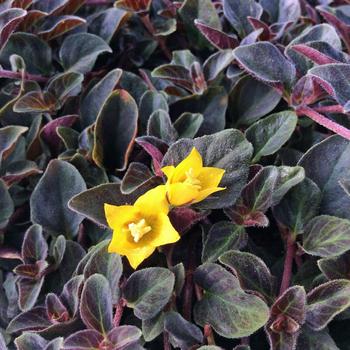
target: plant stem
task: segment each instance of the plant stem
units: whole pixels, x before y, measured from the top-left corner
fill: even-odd
[[[210,345],[216,345],[214,335],[212,329],[210,325],[205,325],[204,328],[204,335],[207,340],[207,344]]]
[[[113,323],[114,327],[118,327],[120,324],[126,302],[123,298],[120,298],[120,299],[117,305],[116,306],[115,314],[114,316]]]
[[[169,340],[169,336],[167,331],[164,331],[163,334],[163,349],[166,350],[171,350],[171,346]]]
[[[113,2],[109,0],[86,0],[85,3],[85,5],[91,5],[95,6],[102,5],[111,5]]]
[[[292,275],[292,271],[293,263],[296,251],[296,246],[294,238],[291,234],[289,234],[287,240],[286,253],[284,265],[284,269],[280,289],[280,295],[282,295],[289,287]]]
[[[158,42],[159,46],[169,61],[170,60],[172,59],[172,55],[168,48],[167,47],[163,38],[155,35],[155,29],[150,19],[149,14],[144,14],[139,16],[142,22],[147,30],[154,38],[157,42]]]
[[[344,108],[340,105],[332,105],[328,106],[324,106],[314,107],[312,109],[317,112],[322,113],[340,113],[344,114]]]
[[[350,130],[342,126],[327,118],[321,114],[309,107],[304,106],[306,107],[301,107],[296,110],[297,115],[303,115],[307,116],[322,126],[347,139],[348,140],[350,140]]]
[[[20,72],[15,72],[7,70],[0,69],[0,78],[18,79],[22,79],[22,73]],[[46,82],[50,79],[49,78],[41,76],[42,75],[36,75],[27,73],[24,75],[24,79],[28,81]]]

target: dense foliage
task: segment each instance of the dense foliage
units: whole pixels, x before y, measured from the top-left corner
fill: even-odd
[[[350,349],[350,0],[119,0],[114,3],[107,0],[1,0],[0,5],[0,258],[1,269],[0,306],[0,349],[39,350],[121,350],[158,349],[323,350]],[[159,231],[164,239],[136,262],[126,243],[123,255],[107,251],[113,234],[107,223],[104,206],[134,205],[142,211],[156,213],[169,227]],[[156,197],[141,197],[164,183],[170,195],[171,174],[195,149],[203,163],[183,171],[193,189],[205,189],[197,176],[206,167],[215,168],[216,183],[203,195],[195,194],[189,203],[179,191],[167,197],[172,205],[163,210]],[[152,229],[141,220],[131,226],[136,243]]]

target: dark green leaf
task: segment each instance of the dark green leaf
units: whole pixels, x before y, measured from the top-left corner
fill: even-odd
[[[179,138],[194,138],[199,130],[204,120],[202,115],[198,113],[197,114],[189,113],[184,113],[179,117],[178,117],[174,123],[174,126],[179,136]]]
[[[300,335],[298,341],[297,349],[320,350],[340,350],[332,338],[329,334],[328,330],[317,331],[313,331],[313,330],[307,327],[303,327]]]
[[[7,225],[9,219],[12,215],[14,211],[14,204],[12,199],[8,191],[6,184],[0,178],[0,200],[2,204],[0,210],[0,228],[1,228]]]
[[[338,279],[350,279],[350,250],[342,255],[330,258],[322,258],[317,262],[320,269],[323,273],[329,280]]]
[[[32,225],[26,232],[23,241],[21,253],[23,261],[28,264],[32,264],[40,260],[45,260],[47,257],[48,248],[47,243],[43,235],[41,226],[37,225]]]
[[[170,144],[175,141],[178,137],[177,131],[172,124],[168,113],[164,110],[159,109],[153,112],[149,118],[147,128],[147,133],[148,135],[157,137],[162,140]]]

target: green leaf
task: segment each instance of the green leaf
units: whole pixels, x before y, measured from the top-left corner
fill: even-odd
[[[306,322],[309,327],[316,331],[321,330],[326,327],[329,322],[337,315],[350,307],[350,280],[333,280],[317,287],[308,293],[307,298],[307,307]]]
[[[68,208],[68,202],[73,196],[87,189],[84,180],[74,166],[64,161],[55,159],[51,161],[42,177],[35,188],[30,199],[31,215],[32,222],[39,224],[47,231],[56,235],[64,233],[70,236],[74,236],[77,232],[79,225],[84,218],[80,215],[75,213]]]
[[[25,133],[28,129],[27,127],[19,126],[14,126],[10,125],[12,126],[8,126],[1,128],[0,129],[0,166],[3,159],[4,158],[9,154],[14,147],[16,143],[19,139],[21,135]]]
[[[106,99],[100,111],[96,122],[94,138],[95,142],[93,152],[93,160],[100,166],[109,169],[114,169],[123,170],[126,168],[129,156],[133,146],[137,131],[138,109],[135,101],[127,91],[123,90],[116,90]]]
[[[339,136],[334,135],[315,145],[303,156],[299,163],[305,170],[306,176],[315,182],[322,191],[322,199],[320,207],[320,214],[326,214],[348,219],[350,219],[350,212],[348,209],[350,206],[350,198],[339,184],[339,182],[350,177],[350,142]]]
[[[225,169],[225,174],[219,185],[227,188],[211,196],[207,199],[197,204],[198,207],[206,209],[212,209],[228,207],[234,204],[238,197],[245,183],[248,176],[248,165],[252,152],[252,147],[240,131],[232,129],[228,129],[221,132],[211,135],[201,137],[193,140],[189,139],[183,139],[171,145],[163,160],[163,165],[176,165],[186,158],[194,146],[198,150],[202,157],[204,166],[216,167]]]
[[[248,336],[264,326],[269,317],[269,310],[264,301],[257,296],[245,293],[240,287],[238,279],[222,267],[215,264],[210,263],[199,266],[194,274],[194,280],[200,287],[204,289],[204,297],[194,306],[194,316],[196,323],[202,326],[206,324],[211,325],[218,334],[227,338],[239,338]]]
[[[165,268],[153,267],[134,272],[129,278],[124,288],[124,296],[127,301],[129,307],[133,308],[135,316],[142,320],[146,320],[152,318],[160,312],[168,302],[172,294],[175,281],[175,277],[172,272]]]
[[[60,74],[56,75],[50,82],[47,88],[47,91],[54,95],[58,100],[62,101],[70,96],[75,96],[80,93],[81,87],[84,77],[82,74],[73,72],[67,72]]]
[[[303,249],[309,254],[324,257],[331,257],[339,255],[349,250],[350,250],[350,221],[336,217],[325,215],[321,215],[312,219],[305,228],[303,236]]]
[[[162,311],[154,317],[150,319],[144,320],[142,320],[142,332],[144,339],[148,342],[152,341],[162,333],[164,329],[164,321],[165,313]]]
[[[341,255],[329,258],[323,258],[318,260],[317,263],[320,269],[323,273],[329,280],[340,279],[350,279],[350,251],[349,251]]]
[[[272,301],[275,294],[275,280],[270,271],[263,260],[254,255],[249,253],[232,250],[222,255],[219,259],[221,263],[232,269],[239,280],[241,287],[245,290],[258,291],[268,302]]]
[[[49,74],[52,68],[52,54],[51,49],[47,43],[36,36],[37,35],[26,33],[18,32],[12,34],[4,47],[0,50],[0,64],[9,68],[9,60],[10,56],[15,54],[21,56],[25,63],[28,72],[34,74],[41,74],[45,75]]]
[[[87,33],[76,33],[66,37],[59,51],[59,55],[63,68],[67,71],[72,71],[84,74],[92,70],[96,60],[99,55],[107,52],[111,53],[112,51],[105,41],[99,37],[95,35]]]
[[[330,335],[327,329],[320,331],[314,331],[307,327],[303,327],[299,337],[298,342],[297,349],[320,350],[340,350]]]
[[[123,72],[121,69],[118,68],[111,71],[90,89],[87,94],[83,97],[81,101],[80,112],[83,126],[87,127],[95,122],[100,111],[105,101],[115,88],[117,84],[120,79]]]
[[[290,229],[294,234],[298,234],[304,232],[304,226],[317,214],[321,199],[321,192],[317,185],[311,180],[305,177],[304,181],[295,186],[287,193],[279,204],[273,208],[274,217],[282,224]]]
[[[83,321],[86,326],[105,334],[112,329],[112,300],[111,289],[108,280],[103,276],[99,274],[95,274],[86,279],[81,296],[80,309],[80,314]]]
[[[0,178],[0,200],[1,204],[0,213],[0,228],[2,228],[6,226],[10,217],[11,217],[14,211],[14,204],[10,194],[9,193],[6,184]]]
[[[254,157],[252,161],[254,163],[259,161],[261,157],[273,154],[279,150],[289,139],[294,132],[297,122],[297,115],[291,111],[284,111],[269,116],[255,123],[246,130],[246,138],[253,144],[254,150]]]
[[[221,255],[229,250],[234,249],[238,249],[242,248],[246,245],[248,238],[246,233],[244,227],[237,225],[230,222],[221,221],[214,224],[210,229],[203,245],[202,258],[202,262],[215,262]]]
[[[172,124],[168,113],[164,110],[159,109],[154,111],[149,118],[147,128],[147,133],[148,135],[157,137],[162,140],[170,144],[178,138],[178,134],[176,130]]]
[[[203,122],[203,115],[198,113],[184,113],[179,117],[178,117],[174,123],[174,126],[177,131],[179,138],[194,138],[199,130]]]

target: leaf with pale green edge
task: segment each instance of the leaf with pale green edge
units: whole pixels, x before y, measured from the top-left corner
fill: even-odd
[[[290,138],[294,131],[298,120],[296,113],[292,111],[285,111],[276,113],[258,121],[249,127],[245,133],[248,140],[253,144],[254,150],[254,156],[252,162],[254,163],[259,161],[261,157],[273,154],[279,150]]]
[[[86,190],[86,186],[84,181],[79,172],[70,164],[61,160],[52,160],[49,164],[44,174],[36,186],[30,199],[31,213],[31,218],[33,222],[41,225],[44,229],[54,234],[65,234],[73,236],[77,233],[78,227],[83,219],[82,216],[72,211],[68,207],[68,201],[74,196]]]
[[[159,109],[153,112],[150,116],[148,120],[147,130],[147,134],[151,136],[157,137],[162,140],[170,144],[174,142],[178,138],[178,134],[175,128],[172,124],[171,120],[167,111]]]
[[[71,96],[75,96],[80,93],[81,87],[84,77],[82,74],[74,72],[68,72],[56,75],[50,82],[47,88],[48,93],[49,92],[61,101]]]
[[[239,280],[225,269],[217,264],[208,263],[198,267],[194,274],[194,282],[204,289],[204,297],[194,305],[194,318],[197,324],[203,326],[207,324],[211,325],[218,334],[226,338],[239,338],[248,336],[255,332],[265,324],[269,317],[269,311],[267,306],[263,300],[257,296],[245,293],[241,288],[239,284]]]
[[[302,166],[305,170],[306,176],[315,182],[322,191],[322,198],[320,208],[320,214],[325,214],[332,215],[350,220],[350,212],[348,209],[350,206],[350,198],[343,189],[339,182],[350,177],[350,142],[339,136],[334,135],[311,147],[300,160],[298,165]]]
[[[10,187],[31,176],[42,174],[42,171],[40,170],[35,162],[27,160],[20,161],[15,161],[10,163],[6,168],[6,172],[2,178],[9,187]]]
[[[280,84],[284,84],[287,86],[291,85],[296,76],[296,71],[294,65],[286,59],[276,46],[268,42],[259,42],[253,44],[237,47],[233,52],[234,56],[238,62],[249,74],[262,81],[268,84],[276,85]],[[264,59],[256,60],[256,57],[264,57]]]
[[[208,346],[203,346],[197,349],[198,350],[222,350],[222,348],[217,346],[213,346],[212,345]]]
[[[271,314],[270,319],[265,328],[267,333],[271,349],[281,349],[279,350],[295,349],[296,344],[300,331],[301,326],[305,323],[306,307],[306,293],[304,287],[300,286],[293,286],[288,289],[276,300],[271,309]]]
[[[262,6],[253,0],[224,0],[224,4],[223,8],[224,10],[224,14],[227,19],[238,33],[241,38],[243,38],[253,31],[253,28],[249,22],[247,16],[259,19],[263,12]]]
[[[100,111],[105,101],[112,92],[116,87],[120,79],[123,72],[121,69],[118,68],[111,71],[105,76],[89,90],[87,94],[83,96],[80,105],[81,118],[83,126],[87,127],[95,122]]]
[[[45,349],[48,342],[48,341],[39,335],[34,333],[24,333],[15,339],[15,343],[18,350],[22,350],[41,349]]]
[[[22,245],[21,251],[21,255],[24,263],[28,264],[32,264],[40,260],[46,260],[48,251],[48,246],[46,241],[43,235],[43,231],[41,225],[32,225],[25,233]]]
[[[203,72],[206,79],[206,81],[210,82],[216,79],[221,72],[230,65],[234,58],[232,55],[232,50],[223,50],[215,53],[209,57],[208,58],[203,64]]]
[[[236,225],[230,222],[225,221],[221,221],[214,224],[210,229],[206,237],[205,241],[203,245],[202,258],[202,262],[214,262],[223,254],[232,249],[241,249],[247,244],[248,238],[247,234],[243,226]]]
[[[130,276],[125,285],[123,292],[128,306],[134,309],[135,316],[142,320],[146,320],[152,318],[162,310],[169,301],[173,291],[175,281],[175,277],[173,273],[167,269],[158,267],[153,267],[134,272],[131,276]]]
[[[307,295],[307,303],[306,324],[311,328],[316,331],[324,329],[334,317],[350,307],[350,280],[334,280],[318,286],[312,290]]]
[[[254,177],[243,189],[241,195],[242,201],[246,208],[247,208],[252,212],[266,212],[268,208],[272,205],[273,201],[273,194],[276,184],[278,180],[279,174],[277,167],[273,166],[267,166],[258,172]]]
[[[137,106],[135,101],[127,91],[123,90],[116,90],[109,95],[100,111],[96,121],[94,137],[95,142],[93,150],[93,158],[97,165],[110,169],[124,170],[126,168],[129,156],[133,146],[137,131],[137,124],[139,115]]]
[[[32,274],[35,279],[29,278],[20,278],[17,283],[19,296],[18,301],[18,305],[21,311],[27,311],[31,309],[36,303],[42,288],[44,282],[44,278],[35,276],[35,270]],[[48,266],[49,265],[45,262],[37,265],[41,265],[41,271]],[[37,266],[35,265],[28,265],[31,266]]]
[[[273,208],[273,213],[278,222],[284,225],[295,234],[299,234],[303,232],[306,224],[317,214],[321,200],[321,192],[317,185],[312,180],[305,178],[302,182],[290,189],[278,205]]]
[[[8,221],[12,215],[14,211],[14,204],[10,194],[6,185],[3,181],[4,180],[0,179],[0,201],[2,204],[0,210],[0,228],[1,228],[7,225]]]
[[[165,313],[162,311],[154,317],[146,320],[142,320],[142,331],[144,339],[148,342],[152,341],[156,338],[163,332],[164,328],[164,323]]]
[[[283,23],[291,21],[295,21],[298,20],[301,14],[301,11],[299,2],[295,2],[292,0],[260,0],[259,4],[260,3],[264,9],[269,15],[270,19],[272,23]]]
[[[18,26],[22,21],[27,14],[27,12],[25,9],[17,8],[13,6],[15,8],[12,8],[5,10],[0,13],[0,47],[3,47],[12,33]]]
[[[203,343],[203,335],[201,331],[197,326],[186,320],[178,313],[174,311],[166,313],[164,321],[164,331],[168,332],[171,344],[176,348],[179,348],[184,350],[188,349],[192,347]]]
[[[229,105],[228,110],[229,118],[229,122],[234,125],[250,125],[269,113],[277,106],[281,98],[281,94],[275,89],[257,80],[250,76],[245,76],[239,80],[232,90],[229,97]]]
[[[108,280],[103,276],[99,274],[94,274],[87,279],[84,285],[81,296],[80,307],[80,315],[85,325],[89,328],[94,329],[104,334],[105,334],[113,328],[112,319],[112,292]]]
[[[180,17],[184,24],[186,29],[186,33],[191,43],[197,45],[201,47],[206,47],[207,43],[197,29],[194,23],[195,20],[199,20],[204,23],[216,29],[221,29],[221,25],[219,17],[213,3],[209,0],[185,0],[182,5],[178,11]]]
[[[330,335],[327,329],[319,331],[315,331],[306,326],[304,326],[298,338],[297,349],[320,350],[340,350]]]
[[[181,65],[169,64],[159,66],[152,71],[152,77],[155,78],[168,80],[176,85],[177,85],[192,92],[193,87],[193,83],[191,78],[189,69]],[[147,93],[159,94],[156,92],[149,91],[145,92]]]
[[[63,350],[99,350],[100,346],[104,339],[104,336],[99,332],[93,329],[85,329],[72,334],[68,336],[64,343]]]
[[[59,57],[65,71],[72,71],[84,74],[92,70],[93,67],[98,56],[103,53],[111,53],[112,51],[108,44],[101,38],[93,34],[87,33],[77,33],[67,36],[64,40],[59,52]]]
[[[123,89],[129,92],[132,97],[134,98],[138,105],[139,105],[141,98],[145,92],[149,89],[146,83],[137,75],[131,72],[123,71],[122,75],[118,83],[119,88]]]
[[[170,115],[173,120],[179,117],[184,113],[199,113],[203,115],[203,121],[197,135],[203,135],[215,133],[224,129],[226,121],[226,117],[225,117],[228,104],[228,97],[226,92],[222,87],[214,86],[209,88],[201,95],[196,95],[188,96],[178,100],[170,105]]]
[[[11,151],[13,150],[16,143],[19,139],[21,135],[25,133],[28,129],[27,127],[10,125],[12,126],[6,126],[2,128],[0,128],[0,165],[2,161],[2,160],[6,158]]]
[[[275,279],[263,260],[253,254],[236,250],[231,250],[220,256],[219,261],[226,266],[233,270],[234,274],[238,277],[242,289],[247,290],[255,291],[259,293],[270,303],[272,302],[275,295]]]
[[[174,290],[176,295],[179,296],[181,293],[185,283],[186,273],[185,268],[183,263],[181,262],[176,265],[171,267],[170,270],[174,273],[175,277],[175,283]]]
[[[22,32],[18,32],[12,34],[4,47],[0,50],[0,64],[9,69],[9,59],[11,55],[15,54],[22,57],[26,65],[27,72],[34,74],[41,74],[45,75],[51,72],[52,66],[52,53],[51,49],[47,43],[36,36],[37,35]]]
[[[202,157],[204,166],[215,167],[225,169],[225,173],[219,185],[227,189],[216,193],[212,195],[207,199],[197,204],[198,207],[205,209],[214,209],[228,207],[234,204],[238,197],[248,177],[248,166],[252,153],[252,148],[250,143],[248,142],[240,131],[232,129],[228,129],[218,133],[193,139],[183,139],[171,145],[163,160],[163,165],[176,165],[186,158],[194,146],[198,150]]]
[[[178,138],[194,138],[198,132],[204,120],[203,115],[199,113],[187,113],[185,112],[180,116],[176,119],[173,125],[175,128],[179,136]]]
[[[120,255],[113,253],[109,253],[107,247],[111,241],[107,240],[100,244],[98,249],[94,251],[89,260],[85,266],[83,273],[86,279],[90,276],[96,273],[103,275],[109,282],[112,293],[112,303],[117,304],[119,297],[120,292],[119,289],[119,281],[123,271],[123,267],[122,262]]]
[[[323,258],[318,260],[317,263],[319,267],[322,272],[329,280],[340,279],[350,279],[350,250],[342,255],[328,258]]]
[[[273,195],[273,205],[278,204],[290,189],[302,182],[305,178],[305,172],[303,168],[299,166],[293,166],[295,167],[287,166],[281,166],[277,168],[279,172],[279,176],[277,181]]]
[[[350,250],[350,221],[336,217],[327,215],[315,216],[306,226],[303,235],[303,250],[309,254],[324,257],[331,257],[339,255],[349,250]]]

